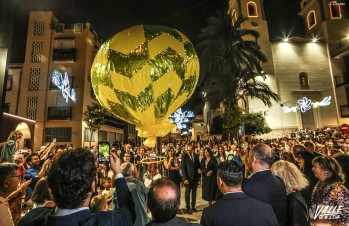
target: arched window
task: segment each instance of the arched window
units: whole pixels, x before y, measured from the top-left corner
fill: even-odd
[[[237,15],[236,10],[233,10],[232,15],[232,25],[234,25],[237,20]]]
[[[247,13],[248,17],[258,17],[257,4],[255,2],[251,1],[247,3]]]
[[[309,86],[308,76],[306,72],[302,72],[299,74],[299,78],[300,84],[302,87],[307,86]]]
[[[336,1],[332,1],[334,2],[330,2],[329,6],[330,10],[331,19],[340,19],[342,16],[341,9],[341,5]]]
[[[308,27],[309,30],[315,26],[317,22],[316,19],[316,14],[314,10],[312,10],[308,13],[307,17]]]

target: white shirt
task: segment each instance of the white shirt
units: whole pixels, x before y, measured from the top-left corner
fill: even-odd
[[[68,215],[84,210],[89,210],[89,207],[82,207],[74,209],[61,209],[57,207],[55,209],[54,216],[64,216]]]

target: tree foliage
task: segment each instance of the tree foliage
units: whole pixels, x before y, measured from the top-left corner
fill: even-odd
[[[264,115],[261,113],[250,113],[246,116],[245,121],[245,133],[246,135],[259,134],[263,134],[271,132],[271,128],[267,125]]]
[[[105,115],[103,112],[103,108],[99,105],[95,103],[91,104],[93,105],[89,105],[88,104],[87,109],[83,114],[84,114],[83,120],[86,124],[87,127],[90,131],[91,135],[90,139],[90,143],[89,145],[91,146],[92,137],[94,132],[100,128],[105,122]]]
[[[232,26],[232,19],[230,15],[217,12],[217,16],[208,18],[208,26],[202,30],[199,36],[200,42],[198,45],[198,50],[200,55],[201,71],[200,85],[205,95],[205,101],[208,101],[211,107],[215,106],[219,103],[223,101],[225,109],[223,127],[227,132],[235,135],[244,121],[245,116],[243,115],[240,103],[246,103],[242,107],[247,106],[248,97],[260,99],[269,108],[272,104],[272,100],[279,101],[279,96],[271,90],[265,82],[266,77],[261,64],[266,61],[266,56],[263,54],[257,41],[259,36],[258,31],[241,28],[241,24],[247,19],[238,19]]]

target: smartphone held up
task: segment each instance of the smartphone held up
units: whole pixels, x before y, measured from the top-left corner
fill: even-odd
[[[109,164],[110,148],[110,143],[108,142],[99,142],[98,145],[98,161],[99,163],[108,165]]]

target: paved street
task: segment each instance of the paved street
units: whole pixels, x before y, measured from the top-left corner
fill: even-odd
[[[202,199],[202,192],[201,185],[198,186],[197,195],[197,202],[196,207],[198,211],[199,212],[196,212],[191,215],[186,213],[185,202],[185,187],[181,188],[181,204],[180,213],[177,214],[177,217],[186,221],[191,222],[199,223],[201,218],[202,210],[206,207],[208,206],[208,202],[203,200]]]

